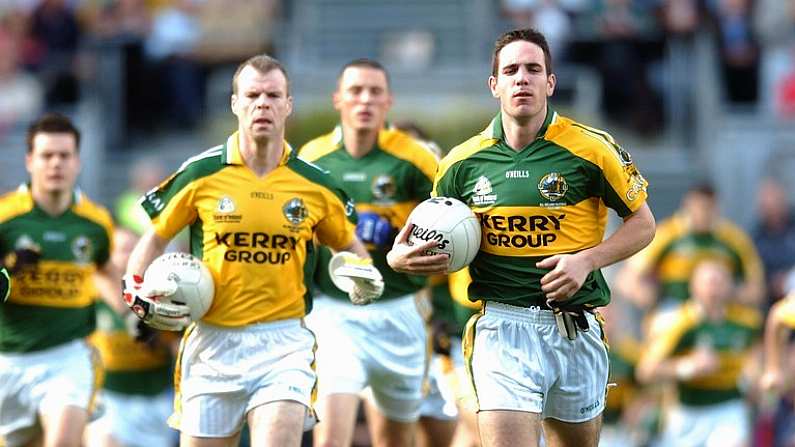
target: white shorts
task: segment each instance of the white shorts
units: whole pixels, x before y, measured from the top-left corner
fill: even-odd
[[[387,301],[360,306],[322,296],[315,300],[314,309],[307,318],[307,324],[318,337],[318,357],[319,396],[334,394],[358,394],[369,386],[374,404],[387,418],[401,422],[412,422],[418,420],[427,360],[429,353],[425,324],[417,309],[413,294]]]
[[[175,374],[175,410],[168,424],[188,436],[217,438],[233,436],[240,431],[247,413],[256,407],[276,401],[295,401],[308,407],[304,428],[309,430],[316,422],[312,405],[317,380],[314,368],[315,338],[299,318],[251,325],[239,328],[224,328],[199,322],[189,327],[181,344]]]
[[[450,356],[445,356],[438,354],[433,354],[429,371],[427,385],[427,392],[422,401],[420,412],[421,417],[426,417],[441,420],[455,420],[458,415],[456,390],[454,382],[457,371],[463,371],[463,359],[460,337],[450,337]]]
[[[167,419],[171,413],[173,402],[173,393],[169,390],[153,396],[125,394],[107,390],[101,390],[99,397],[100,402],[105,411],[101,417],[91,423],[92,428],[110,435],[121,444],[127,447],[169,447],[177,444],[178,438],[178,433],[167,426]]]
[[[732,445],[749,445],[751,429],[750,423],[751,418],[748,406],[744,401],[738,399],[722,403],[703,407],[678,405],[669,409],[665,415],[663,435],[659,446],[684,447],[694,446],[713,447],[725,446],[730,439]]]
[[[594,314],[586,313],[590,329],[586,332],[580,331],[573,342],[559,333],[553,312],[535,307],[525,308],[487,301],[484,312],[472,317],[467,326],[464,343],[465,354],[476,392],[479,410],[508,410],[538,413],[544,418],[552,418],[571,423],[587,421],[601,414],[604,408],[608,371],[608,357],[606,347],[602,339],[602,329]]]
[[[6,447],[26,444],[41,431],[38,416],[51,410],[71,406],[82,408],[90,412],[93,408],[95,395],[103,379],[102,369],[98,354],[82,338],[48,349],[26,353],[0,353],[0,446],[4,439]]]

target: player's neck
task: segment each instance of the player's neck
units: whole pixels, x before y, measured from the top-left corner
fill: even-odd
[[[48,192],[44,191],[32,186],[31,189],[31,194],[37,206],[46,213],[52,216],[58,216],[62,214],[68,209],[72,202],[73,191],[71,190]]]
[[[379,129],[373,130],[369,129],[363,130],[350,128],[342,127],[343,137],[343,141],[345,148],[350,155],[355,158],[359,158],[368,154],[375,146],[378,139]]]
[[[239,133],[239,144],[241,156],[244,162],[257,176],[261,177],[272,171],[278,166],[283,154],[284,149],[284,141],[283,137],[266,139],[259,141]]]
[[[547,111],[545,106],[542,112],[531,117],[519,119],[511,116],[503,111],[501,113],[503,130],[506,141],[511,148],[517,152],[522,150],[536,138],[546,118]]]

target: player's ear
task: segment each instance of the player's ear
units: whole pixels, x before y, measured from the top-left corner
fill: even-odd
[[[288,95],[287,98],[287,111],[286,116],[290,116],[293,110],[293,97]]]
[[[230,107],[233,113],[235,113],[236,112],[235,107],[236,107],[237,99],[238,99],[236,94],[232,94],[230,98]]]
[[[550,73],[547,78],[547,95],[548,97],[553,95],[556,85],[556,76],[554,73]]]
[[[497,78],[494,76],[490,76],[488,79],[488,86],[490,90],[492,95],[495,99],[499,97],[498,93],[496,89],[497,85]]]

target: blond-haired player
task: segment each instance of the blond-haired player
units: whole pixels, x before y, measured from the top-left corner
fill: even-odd
[[[352,252],[360,256],[354,270],[365,273],[370,279],[354,278],[348,297],[361,305],[379,297],[384,286],[363,245],[355,236],[355,211],[347,196],[325,172],[297,158],[284,139],[285,123],[293,108],[286,71],[277,60],[262,54],[241,63],[232,80],[231,108],[238,120],[238,129],[223,143],[188,160],[181,169],[143,197],[142,203],[152,220],[152,228],[144,234],[130,257],[125,278],[125,300],[144,321],[159,329],[180,329],[188,323],[188,307],[158,301],[157,296],[174,291],[167,285],[147,285],[142,277],[148,264],[163,252],[169,240],[184,227],[190,227],[191,252],[202,259],[213,275],[216,284],[214,302],[205,316],[187,329],[177,361],[175,412],[169,422],[181,431],[181,446],[223,446],[236,444],[243,422],[248,421],[252,445],[299,446],[303,430],[312,426],[314,414],[312,408],[316,379],[314,368],[315,337],[302,322],[311,305],[311,297],[304,283],[304,274],[314,253],[314,238],[335,250]]]

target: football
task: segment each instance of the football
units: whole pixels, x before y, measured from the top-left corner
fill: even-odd
[[[428,251],[435,253],[445,253],[449,255],[448,272],[454,272],[460,270],[470,264],[478,252],[481,241],[481,230],[479,221],[471,209],[465,204],[457,199],[445,197],[434,197],[421,202],[410,214],[407,223],[413,225],[407,241],[410,245],[421,244],[431,240],[437,241],[436,247]]]
[[[154,288],[169,289],[160,286],[172,281],[176,283],[177,289],[173,295],[162,297],[161,300],[167,300],[173,303],[187,305],[190,309],[191,321],[198,321],[205,315],[211,306],[214,295],[214,281],[211,273],[201,260],[187,253],[171,252],[162,255],[155,259],[147,269],[144,275],[144,283]]]

